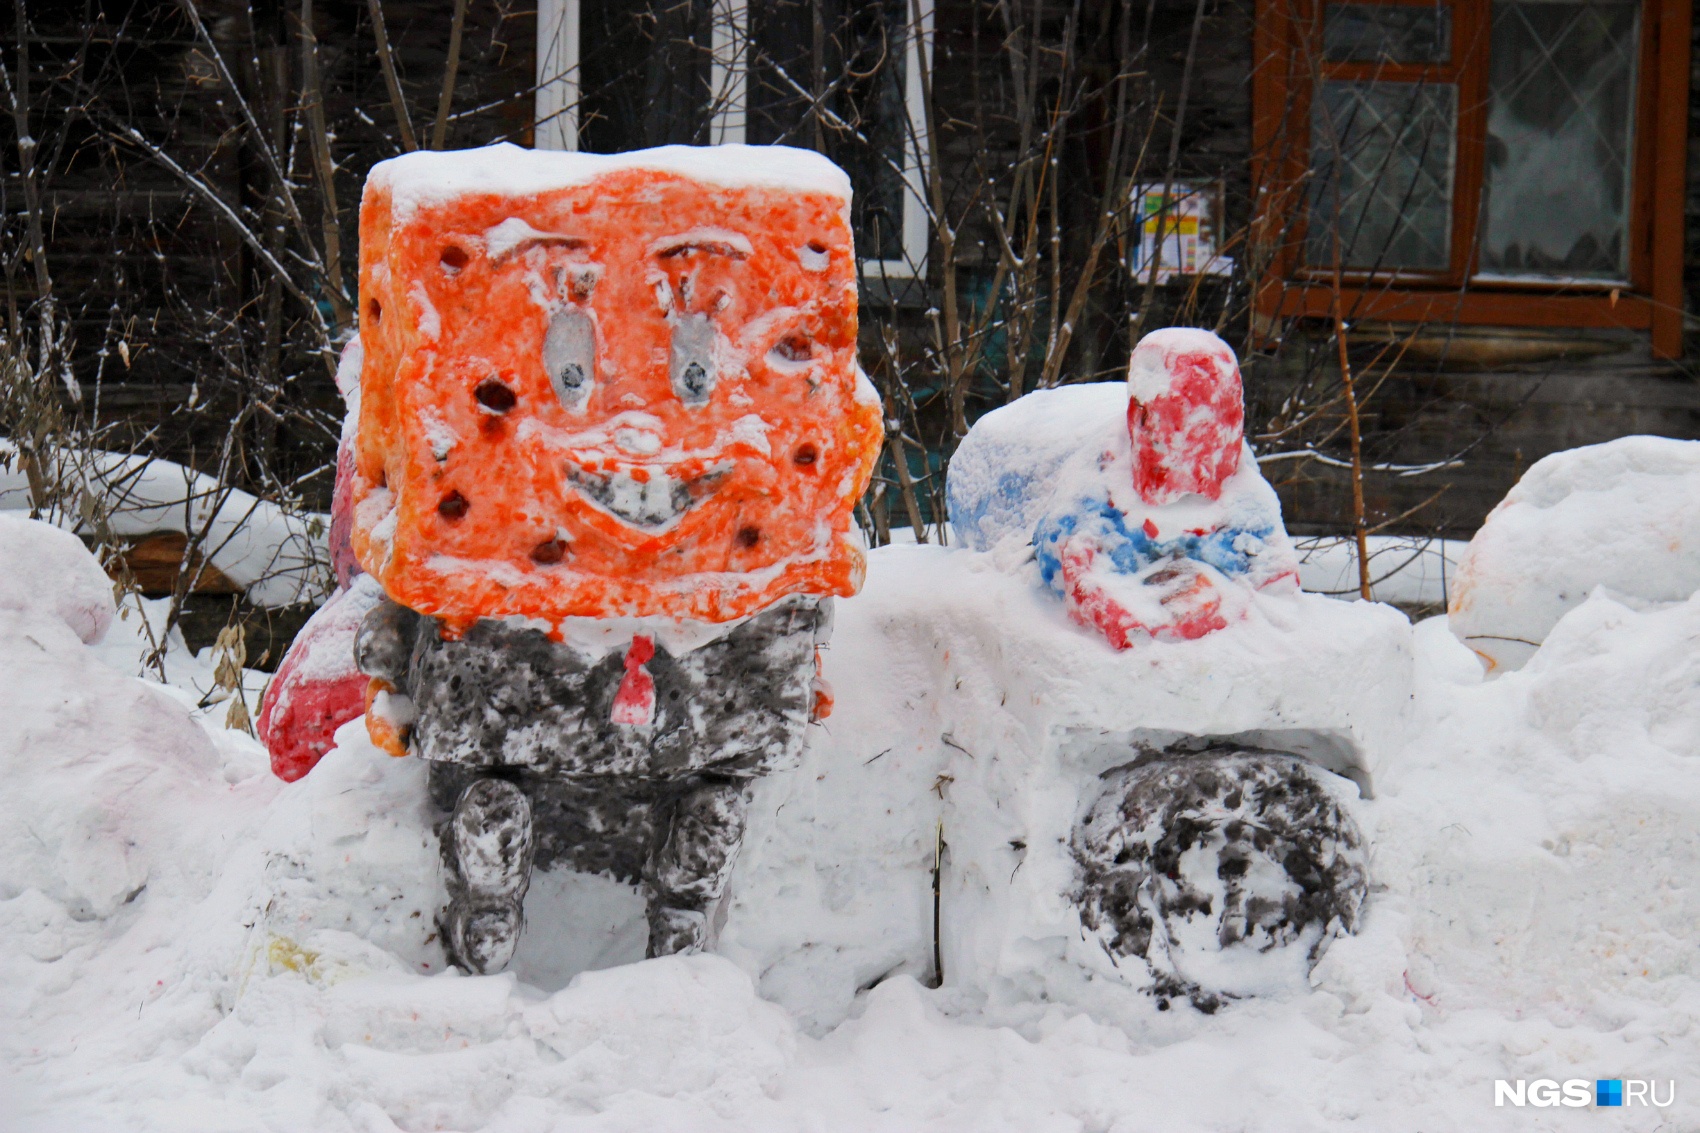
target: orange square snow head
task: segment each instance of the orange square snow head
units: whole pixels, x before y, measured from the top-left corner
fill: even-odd
[[[463,626],[476,618],[665,615],[720,622],[748,615],[791,593],[853,595],[865,564],[850,522],[882,441],[879,400],[856,364],[857,306],[847,178],[817,153],[773,147],[673,147],[615,156],[536,152],[505,145],[458,153],[416,153],[376,166],[366,184],[361,213],[362,372],[356,452],[354,545],[362,564],[399,603]]]

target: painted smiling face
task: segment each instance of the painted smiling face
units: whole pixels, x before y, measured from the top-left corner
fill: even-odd
[[[851,531],[851,511],[867,484],[881,438],[879,401],[857,367],[855,269],[844,176],[819,156],[769,147],[650,151],[613,158],[495,148],[463,154],[412,155],[374,169],[361,208],[361,282],[364,361],[356,459],[354,544],[364,567],[402,604],[462,626],[479,617],[670,615],[720,622],[748,615],[789,593],[850,595],[859,588],[864,560]]]

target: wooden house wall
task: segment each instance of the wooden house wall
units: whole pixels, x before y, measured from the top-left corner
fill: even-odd
[[[263,290],[250,251],[159,164],[105,143],[85,124],[63,138],[45,190],[52,218],[49,252],[58,291],[73,298],[78,376],[109,418],[157,432],[168,452],[203,464],[216,418],[184,412],[234,346],[208,312],[256,312]],[[1379,387],[1365,409],[1366,445],[1374,460],[1417,465],[1468,448],[1461,466],[1425,476],[1370,476],[1371,523],[1467,535],[1528,464],[1550,451],[1638,431],[1700,438],[1700,390],[1694,379],[1697,349],[1682,363],[1654,363],[1641,336],[1577,334],[1545,360],[1460,363],[1409,362]],[[55,68],[90,34],[112,40],[98,51],[110,109],[125,112],[148,137],[172,140],[223,194],[248,201],[265,192],[263,173],[231,127],[230,109],[176,0],[85,0],[81,4],[31,5],[36,91],[51,89]],[[1250,0],[1205,0],[1175,173],[1182,179],[1222,178],[1227,188],[1230,231],[1249,217],[1251,14]],[[393,115],[377,63],[365,0],[315,0],[315,12],[350,276],[359,187],[370,164],[395,152]],[[965,187],[977,162],[993,168],[1013,147],[1007,124],[995,121],[1006,82],[990,6],[970,0],[938,0],[934,74],[944,163]],[[469,6],[449,146],[528,139],[535,29],[533,9],[514,0],[475,0]],[[1152,19],[1152,50],[1141,65],[1164,110],[1145,143],[1148,168],[1161,176],[1195,12],[1194,0],[1156,0],[1152,4],[1086,3],[1077,45],[1100,50],[1118,18]],[[436,106],[452,5],[425,0],[386,0],[384,7],[414,127],[425,134]],[[1113,378],[1125,354],[1129,313],[1142,297],[1136,289],[1114,283],[1095,293],[1066,373],[1072,380]],[[1268,418],[1305,365],[1327,367],[1326,329],[1298,327],[1279,351],[1246,356],[1252,425]],[[1338,529],[1350,495],[1340,470],[1298,461],[1271,466],[1295,530]],[[936,280],[905,295],[869,294],[867,323],[891,322],[918,345],[931,334],[928,307],[938,298]],[[1700,297],[1700,147],[1690,145],[1686,275],[1690,311]],[[284,365],[301,398],[334,408],[328,377],[317,360],[286,343]],[[298,32],[299,3],[266,0],[255,7],[279,44]],[[10,209],[19,203],[11,124],[2,123],[0,168]],[[1072,185],[1088,183],[1095,141],[1086,136],[1062,158]],[[233,0],[204,0],[201,6],[216,34],[231,35],[242,6]],[[1163,325],[1182,302],[1179,288],[1160,289],[1149,325]],[[323,456],[321,438],[302,439],[301,467]],[[1692,123],[1700,124],[1700,55],[1697,51]],[[989,250],[990,235],[967,225],[967,243]],[[964,264],[969,274],[989,267],[987,250]],[[976,411],[997,403],[997,390],[981,389]],[[1246,342],[1243,322],[1225,328],[1238,345]],[[13,282],[27,301],[30,277],[24,271]],[[120,339],[129,345],[128,365],[115,352]]]

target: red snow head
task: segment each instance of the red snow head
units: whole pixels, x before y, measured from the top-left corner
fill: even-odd
[[[1144,336],[1130,356],[1128,423],[1133,446],[1134,483],[1141,500],[1152,506],[1168,504],[1189,493],[1219,499],[1223,483],[1238,470],[1243,444],[1244,408],[1241,378],[1234,351],[1216,334],[1192,328],[1167,328]]]

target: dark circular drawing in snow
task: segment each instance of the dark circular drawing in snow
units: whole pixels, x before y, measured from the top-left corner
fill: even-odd
[[[1084,928],[1094,934],[1114,962],[1137,957],[1149,966],[1160,1009],[1182,996],[1204,1013],[1264,985],[1306,973],[1335,935],[1355,931],[1367,887],[1362,833],[1325,782],[1331,774],[1293,755],[1243,748],[1216,748],[1194,753],[1163,753],[1105,772],[1103,791],[1076,828],[1072,847],[1080,869],[1077,899]]]

